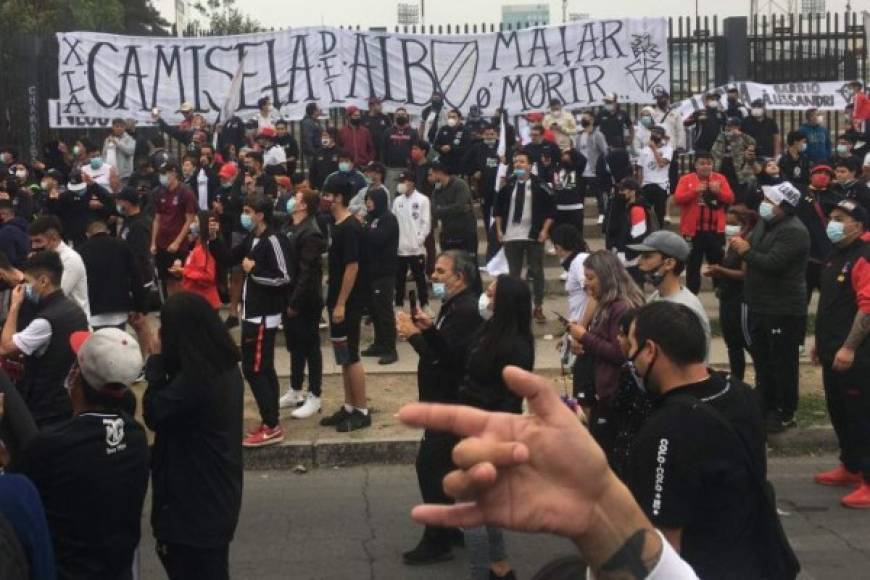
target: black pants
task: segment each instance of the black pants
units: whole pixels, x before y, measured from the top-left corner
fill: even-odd
[[[710,264],[719,264],[724,256],[724,247],[725,241],[724,234],[702,231],[695,234],[691,241],[691,250],[686,269],[686,285],[691,292],[697,295],[701,287],[701,268],[704,258]]]
[[[740,380],[744,379],[746,363],[744,350],[749,349],[751,344],[749,333],[748,308],[740,296],[720,299],[719,308],[719,316],[722,333],[727,349],[731,375]]]
[[[572,225],[578,229],[582,238],[584,231],[584,208],[569,210],[563,210],[557,209],[554,220],[553,228],[564,223]]]
[[[304,381],[306,362],[308,366],[309,380],[309,393],[320,398],[322,391],[322,355],[320,345],[319,326],[322,307],[303,310],[291,318],[284,315],[283,322],[286,345],[291,357],[291,375],[290,384],[292,389],[301,391]]]
[[[595,440],[605,453],[610,465],[614,465],[614,461],[615,457],[614,453],[617,434],[617,423],[613,414],[613,400],[598,400],[592,407],[589,418],[589,430]]]
[[[229,580],[229,570],[228,559],[229,549],[228,545],[218,548],[201,548],[177,544],[165,544],[157,542],[156,549],[158,556],[170,580],[189,580],[195,578],[214,580]]]
[[[643,186],[641,193],[648,202],[652,204],[658,222],[659,228],[663,228],[667,209],[667,205],[668,191],[656,184],[648,184]]]
[[[816,288],[821,293],[821,288],[820,284],[821,280],[821,275],[824,265],[820,262],[810,260],[807,265],[806,274],[807,296],[807,302],[810,303],[812,299],[813,292]]]
[[[606,204],[607,200],[604,189],[601,184],[601,180],[596,177],[584,177],[582,179],[586,195],[583,197],[587,197],[591,194],[596,197],[598,212],[599,215],[605,215],[606,211]]]
[[[415,465],[419,485],[423,502],[429,504],[452,504],[453,500],[443,491],[443,480],[446,475],[455,468],[452,459],[452,450],[459,439],[453,435],[441,432],[426,430],[422,439]],[[449,547],[452,539],[459,531],[454,528],[446,528],[431,526],[426,526],[424,534],[425,540],[441,547]]]
[[[372,280],[370,285],[371,291],[370,312],[374,328],[374,344],[385,351],[396,351],[396,329],[394,305],[395,281],[395,275],[389,275]]]
[[[396,298],[395,302],[397,306],[401,308],[403,306],[406,293],[406,279],[409,268],[416,284],[418,304],[422,307],[428,305],[428,288],[425,270],[425,255],[419,256],[398,256],[398,267],[396,275]]]
[[[243,373],[250,386],[256,401],[261,417],[262,423],[271,428],[279,425],[279,384],[274,365],[274,351],[277,328],[267,329],[265,323],[257,324],[242,320],[242,345]]]
[[[756,386],[761,395],[762,409],[765,417],[776,411],[781,412],[783,420],[788,420],[792,418],[797,408],[799,387],[799,348],[804,339],[806,326],[806,316],[792,316],[772,315],[749,312],[751,346],[756,372]]]
[[[866,482],[870,482],[870,383],[867,378],[870,371],[870,364],[860,364],[843,373],[836,372],[828,365],[823,365],[823,380],[828,410],[840,447],[840,460],[849,471],[862,473]]]

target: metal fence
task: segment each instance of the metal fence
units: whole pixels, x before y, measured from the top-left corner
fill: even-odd
[[[868,79],[868,61],[863,26],[856,12],[812,15],[794,15],[758,16],[745,24],[749,63],[745,80],[731,76],[724,22],[717,17],[672,17],[668,19],[668,42],[672,99],[677,101],[735,79],[767,83]],[[4,73],[0,78],[0,144],[14,145],[28,156],[38,152],[39,143],[58,138],[71,139],[71,131],[52,131],[48,129],[47,99],[57,97],[57,44],[54,36],[40,38],[28,37],[0,37],[0,68]],[[399,33],[452,35],[490,33],[534,26],[538,23],[531,22],[516,26],[476,23],[454,25],[396,26],[391,31]],[[798,126],[801,121],[801,112],[777,111],[775,117],[784,133]],[[836,136],[844,121],[839,113],[831,112],[827,123]],[[331,110],[330,124],[338,124],[342,118],[339,110]],[[94,133],[90,136],[98,140],[105,131],[85,131],[74,133]],[[207,36],[207,31],[192,30],[192,35]],[[636,116],[638,105],[629,105],[630,112]],[[344,29],[360,30],[360,26],[343,26]]]

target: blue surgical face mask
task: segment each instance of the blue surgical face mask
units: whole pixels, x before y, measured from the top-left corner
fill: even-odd
[[[838,154],[843,155],[845,155],[849,153],[849,148],[848,146],[843,144],[839,144],[836,148]]]
[[[491,304],[491,300],[489,296],[485,292],[480,295],[478,307],[480,316],[485,320],[487,320],[491,318],[493,314],[493,309],[489,307]]]
[[[103,159],[100,157],[95,157],[90,159],[90,167],[94,170],[98,170],[102,167],[103,163]]]
[[[832,221],[827,224],[826,233],[829,239],[832,243],[836,244],[842,241],[846,236],[845,227],[843,223],[839,222]]]
[[[774,208],[773,204],[765,201],[760,204],[759,209],[759,214],[764,221],[770,221],[774,216]]]
[[[169,179],[168,175],[163,174],[159,176],[159,181],[161,185],[165,187],[168,186]]]
[[[119,205],[116,205],[116,211],[119,215],[124,216],[123,207]]]
[[[190,226],[189,230],[189,234],[195,237],[199,237],[200,229],[199,230],[199,225],[194,223]]]
[[[446,285],[441,282],[435,282],[432,286],[432,290],[434,297],[440,300],[445,300],[447,296],[446,289]]]
[[[293,214],[296,207],[296,197],[292,197],[287,200],[286,205],[286,212],[289,214]]]
[[[243,213],[240,217],[241,224],[244,229],[249,232],[253,230],[254,224],[252,216]]]
[[[350,172],[352,168],[352,164],[349,162],[340,162],[338,166],[340,172],[346,173]]]
[[[726,225],[725,229],[725,233],[726,237],[733,237],[739,235],[741,232],[741,226],[737,225]]]
[[[646,116],[641,116],[640,121],[642,126],[648,129],[652,127],[654,123],[652,117]]]
[[[513,171],[514,176],[518,178],[520,178],[524,177],[527,173],[528,172],[524,169],[520,168],[515,168]]]

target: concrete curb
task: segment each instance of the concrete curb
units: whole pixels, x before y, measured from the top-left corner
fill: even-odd
[[[350,441],[319,441],[287,443],[265,448],[244,451],[244,465],[246,470],[291,470],[302,464],[306,469],[314,468],[347,467],[358,465],[380,465],[413,464],[416,459],[420,438],[401,438],[397,439],[378,439]],[[819,426],[790,431],[769,437],[768,446],[772,455],[789,456],[835,452],[839,449],[833,429],[829,426]]]

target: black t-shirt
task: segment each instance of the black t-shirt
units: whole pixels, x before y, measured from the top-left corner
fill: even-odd
[[[54,428],[41,431],[28,447],[19,465],[20,470],[34,482],[42,499],[53,540],[59,577],[69,579],[117,578],[124,571],[131,569],[134,551],[140,539],[140,522],[149,474],[149,458],[148,445],[143,427],[127,415],[84,413]]]
[[[358,303],[362,297],[361,288],[362,264],[361,266],[362,227],[358,220],[349,215],[345,220],[332,226],[331,235],[331,245],[329,249],[328,260],[329,272],[327,302],[328,307],[334,307],[339,295],[346,266],[353,263],[361,264],[355,285],[349,296],[347,303],[352,304]]]
[[[760,412],[748,408],[743,384],[727,384],[722,376],[713,374],[708,380],[671,391],[656,401],[651,415],[639,432],[632,448],[627,480],[633,495],[656,527],[682,530],[681,555],[703,579],[726,578],[757,579],[760,573],[755,549],[754,534],[761,498],[756,476],[743,437],[756,439],[753,454],[763,453]],[[693,397],[708,401],[732,427],[714,416],[711,409],[702,407]]]
[[[754,117],[749,117],[743,120],[742,125],[742,131],[756,140],[756,157],[772,157],[774,154],[774,136],[779,133],[779,128],[777,122],[773,119],[766,116],[759,120]]]

